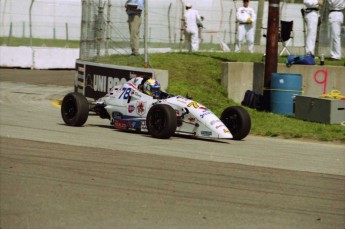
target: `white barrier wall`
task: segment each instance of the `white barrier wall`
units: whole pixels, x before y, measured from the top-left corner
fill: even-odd
[[[32,59],[33,61],[32,54],[32,48],[28,47],[11,47],[1,46],[0,49],[0,66],[3,67],[15,67],[30,68],[32,65]]]
[[[20,68],[43,69],[74,69],[76,60],[79,59],[79,48],[63,48],[41,47],[16,47],[0,46],[0,67],[15,67]],[[150,53],[164,53],[171,52],[171,48],[151,48],[147,50]],[[123,54],[125,55],[130,53],[130,49],[119,49],[115,50],[109,50],[109,55],[116,54]],[[144,53],[144,49],[140,49],[140,53]],[[104,55],[104,50],[101,50],[101,54]]]
[[[14,47],[0,46],[0,67],[17,67],[21,68],[42,69],[75,69],[75,62],[79,57],[79,49],[75,48],[59,48],[37,47]]]

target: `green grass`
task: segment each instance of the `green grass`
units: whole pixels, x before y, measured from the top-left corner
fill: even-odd
[[[60,47],[75,48],[79,48],[79,40],[71,40],[51,39],[42,39],[34,38],[31,40],[28,38],[8,37],[0,37],[0,45],[13,46],[13,47],[20,46],[27,46],[46,47]]]
[[[258,62],[262,61],[262,54],[231,53],[199,52],[197,53],[180,53],[150,54],[149,63],[152,68],[169,70],[169,83],[168,92],[177,95],[190,95],[195,100],[209,108],[219,116],[226,107],[233,105],[239,105],[232,100],[227,98],[227,93],[225,89],[221,84],[221,62],[237,61],[242,62]],[[278,137],[290,139],[305,139],[323,141],[332,141],[345,143],[345,127],[340,125],[323,124],[299,120],[293,117],[275,114],[268,112],[260,112],[249,108],[245,108],[249,111],[252,121],[252,127],[251,134],[262,136]],[[137,57],[124,55],[114,55],[101,58],[99,62],[118,65],[124,65],[138,67],[144,67],[144,60],[142,56]],[[345,59],[341,61],[335,61],[330,64],[337,66],[343,66]],[[279,62],[284,63],[286,57],[279,57]]]

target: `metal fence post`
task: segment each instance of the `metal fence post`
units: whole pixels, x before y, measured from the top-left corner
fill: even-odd
[[[66,37],[66,46],[64,47],[69,47],[68,44],[69,38],[69,34],[68,31],[69,33],[68,28],[68,23],[65,23]]]

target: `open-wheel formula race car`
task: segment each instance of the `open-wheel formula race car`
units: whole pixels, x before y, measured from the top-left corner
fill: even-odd
[[[148,78],[136,77],[125,83],[114,87],[103,97],[93,102],[89,102],[84,95],[76,92],[69,93],[63,98],[61,106],[61,114],[64,121],[68,126],[80,126],[84,125],[88,118],[89,112],[92,111],[104,119],[109,119],[111,124],[117,129],[141,132],[147,132],[155,138],[164,139],[170,138],[173,134],[180,134],[206,138],[212,138],[240,140],[244,138],[249,134],[251,127],[251,120],[247,111],[242,106],[230,106],[224,110],[219,118],[210,110],[192,99],[169,94],[160,90],[160,86],[158,82],[153,79]]]

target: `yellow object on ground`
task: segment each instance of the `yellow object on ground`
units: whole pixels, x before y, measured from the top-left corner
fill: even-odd
[[[342,93],[338,90],[331,90],[331,92],[324,94],[320,95],[320,98],[325,98],[340,99],[345,99],[345,96],[341,94]]]
[[[54,106],[58,108],[61,108],[62,99],[55,99],[57,100],[53,100],[51,101]]]

